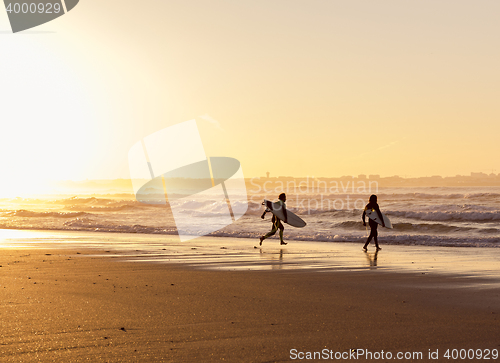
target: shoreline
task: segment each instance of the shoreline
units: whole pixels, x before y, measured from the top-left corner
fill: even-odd
[[[289,241],[289,245],[281,246],[276,238],[266,240],[261,248],[257,239],[221,237],[203,237],[187,242],[180,242],[175,236],[100,232],[63,231],[0,230],[0,248],[6,248],[79,249],[89,251],[112,251],[117,253],[123,261],[154,263],[173,263],[200,269],[229,270],[293,270],[334,271],[345,270],[349,271],[368,270],[425,274],[440,274],[453,276],[476,277],[489,280],[493,284],[500,284],[500,262],[496,256],[497,248],[481,247],[477,248],[426,246],[386,245],[381,241],[382,251],[377,253],[371,243],[367,253],[361,250],[361,242],[329,242]]]
[[[469,248],[500,248],[499,237],[491,233],[492,229],[490,225],[484,225],[480,228],[486,229],[486,234],[480,235],[469,235],[441,233],[435,233],[431,231],[412,232],[398,229],[384,229],[381,236],[381,243],[390,246],[452,247]],[[129,225],[126,221],[124,226],[100,225],[94,227],[85,227],[65,229],[60,226],[44,227],[28,225],[4,226],[0,229],[0,238],[3,231],[28,231],[44,233],[97,233],[145,236],[154,236],[170,240],[178,238],[175,227],[168,231],[159,227],[136,225]],[[320,226],[317,232],[301,234],[301,229],[291,228],[286,231],[285,240],[295,243],[357,243],[366,241],[369,233],[366,228],[348,231],[345,230],[333,233],[331,228],[326,230]],[[194,237],[194,239],[205,239],[224,238],[245,240],[258,238],[269,231],[269,222],[259,219],[255,220],[249,216],[245,216],[234,223],[231,227],[205,236]],[[426,228],[443,227],[442,221],[435,224],[425,218],[415,226]],[[253,228],[248,230],[248,224],[251,220]],[[398,223],[394,222],[396,228]],[[360,222],[355,224],[361,226]],[[355,222],[351,220],[347,223]]]

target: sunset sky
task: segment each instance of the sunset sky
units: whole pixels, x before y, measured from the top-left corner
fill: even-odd
[[[197,119],[207,156],[230,156],[240,160],[246,177],[261,176],[268,171],[274,176],[333,176],[367,174],[419,176],[468,174],[477,171],[499,173],[500,97],[500,1],[423,1],[391,0],[344,1],[168,0],[83,0],[67,15],[26,32],[12,34],[4,7],[0,4],[0,146],[3,188],[30,186],[33,180],[129,178],[128,149],[144,136],[185,120]]]

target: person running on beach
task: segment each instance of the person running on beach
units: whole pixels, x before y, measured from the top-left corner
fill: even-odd
[[[363,226],[366,226],[365,218],[367,210],[375,210],[379,217],[382,222],[383,227],[385,227],[385,223],[379,207],[377,203],[377,195],[371,195],[369,199],[369,203],[365,207],[362,217],[363,222]],[[377,229],[379,224],[370,218],[369,219],[369,224],[371,231],[369,236],[364,246],[363,245],[363,250],[367,251],[367,247],[373,238],[375,243],[376,249],[377,251],[381,249],[378,244],[378,233]]]
[[[288,244],[284,242],[283,237],[284,227],[280,219],[273,214],[272,220],[273,226],[271,231],[265,235],[260,237],[260,245],[262,245],[263,240],[269,237],[274,235],[279,228],[279,233],[280,237],[281,245],[285,245]],[[281,193],[277,202],[283,208],[284,220],[285,224],[287,221],[286,200],[286,193]],[[264,219],[266,213],[270,211],[267,207],[266,209],[260,218]]]

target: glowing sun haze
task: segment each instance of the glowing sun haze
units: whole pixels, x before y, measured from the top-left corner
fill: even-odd
[[[128,177],[127,153],[138,139],[173,124],[196,118],[208,156],[231,156],[241,161],[245,176],[271,175],[304,176],[331,176],[368,174],[421,176],[467,174],[472,171],[500,171],[498,156],[500,73],[500,3],[496,1],[254,1],[83,1],[67,15],[25,33],[11,34],[6,13],[0,10],[0,73],[2,189],[27,188],[50,179],[95,179]]]

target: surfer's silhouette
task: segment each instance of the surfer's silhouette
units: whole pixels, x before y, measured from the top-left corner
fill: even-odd
[[[365,207],[362,217],[363,222],[363,226],[366,226],[365,218],[367,210],[375,210],[379,217],[382,222],[383,227],[385,227],[385,223],[379,207],[377,203],[377,195],[371,195],[369,199],[369,203]],[[368,246],[372,239],[374,240],[377,251],[381,249],[378,244],[378,233],[377,229],[379,224],[370,218],[369,219],[369,224],[371,231],[369,236],[363,248],[366,252]]]
[[[287,244],[283,239],[284,227],[280,219],[273,214],[272,220],[273,226],[271,231],[265,235],[260,237],[260,244],[261,246],[264,239],[274,235],[279,229],[280,241],[282,246]],[[286,200],[286,193],[281,193],[277,202],[283,208],[284,220],[285,224],[287,221]],[[264,219],[266,213],[271,211],[266,208],[266,209],[260,218]]]

